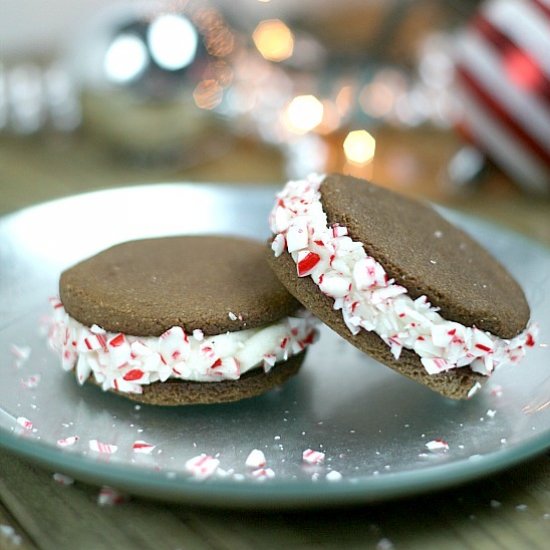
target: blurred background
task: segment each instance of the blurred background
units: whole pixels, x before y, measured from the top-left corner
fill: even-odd
[[[247,0],[173,0],[169,1],[53,0],[2,1],[0,13],[0,215],[36,202],[82,191],[148,182],[182,181],[278,183],[313,172],[343,172],[370,179],[384,186],[487,217],[550,243],[550,0]]]

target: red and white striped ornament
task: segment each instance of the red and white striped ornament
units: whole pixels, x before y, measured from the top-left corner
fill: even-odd
[[[485,2],[458,40],[455,53],[456,67],[456,87],[462,107],[457,123],[458,129],[484,152],[519,184],[529,191],[550,194],[550,0],[490,0]]]

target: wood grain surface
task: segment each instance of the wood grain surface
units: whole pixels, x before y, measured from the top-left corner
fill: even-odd
[[[550,538],[550,457],[549,453],[496,476],[452,490],[381,505],[296,513],[217,511],[154,502],[135,498],[111,508],[97,505],[98,488],[80,482],[65,487],[54,481],[51,473],[0,450],[0,550],[29,549],[189,549],[373,548],[378,550],[399,549],[548,549]],[[206,163],[165,166],[145,166],[119,159],[82,134],[65,138],[46,136],[29,139],[0,138],[0,215],[56,197],[113,186],[166,181],[283,182],[285,175],[280,153],[249,141],[235,141],[228,149]],[[463,193],[451,188],[442,176],[443,167],[459,144],[451,134],[423,130],[408,134],[382,130],[377,136],[375,181],[410,194],[422,196],[493,220],[550,244],[550,201],[523,195],[497,170],[491,167],[480,185]],[[327,169],[341,168],[341,158],[335,153]]]

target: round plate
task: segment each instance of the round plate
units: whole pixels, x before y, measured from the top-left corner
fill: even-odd
[[[550,252],[531,241],[483,222],[450,212],[444,214],[487,246],[522,283],[541,328],[540,343],[520,365],[501,369],[471,401],[449,401],[391,371],[357,351],[325,327],[318,343],[310,349],[300,374],[284,386],[261,397],[233,404],[162,409],[133,403],[92,386],[78,387],[73,375],[62,371],[58,357],[48,348],[44,330],[49,313],[48,297],[56,294],[59,274],[64,268],[112,244],[134,238],[187,233],[230,233],[265,239],[268,232],[266,220],[276,190],[272,188],[179,184],[160,184],[97,192],[59,200],[18,212],[0,220],[0,444],[21,455],[83,480],[114,486],[137,494],[185,502],[224,506],[299,507],[382,500],[442,488],[491,473],[538,453],[550,445],[550,384],[548,336],[550,328]],[[186,460],[203,452],[217,457],[223,471],[202,482],[185,472]],[[253,477],[244,465],[247,455],[253,448],[261,449],[276,477],[264,480]],[[302,452],[309,447],[327,454],[323,466],[307,466],[302,463]],[[89,448],[91,439],[117,446],[115,454],[96,453]],[[150,454],[135,454],[131,447],[139,439],[156,446]],[[440,438],[449,444],[448,452],[430,452],[425,443]],[[75,444],[62,448],[56,441],[78,435]],[[32,429],[22,427],[23,418],[32,421]]]

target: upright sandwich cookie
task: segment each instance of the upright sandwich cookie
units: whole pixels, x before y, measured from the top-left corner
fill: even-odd
[[[198,236],[140,240],[117,245],[64,271],[60,280],[60,300],[52,300],[55,311],[50,343],[62,353],[62,365],[65,370],[75,370],[78,381],[82,384],[89,379],[107,390],[117,392],[139,402],[163,405],[176,405],[233,401],[258,395],[280,384],[297,372],[303,360],[306,346],[316,337],[312,315],[300,311],[301,306],[279,282],[267,265],[263,245],[244,239],[228,237]]]
[[[495,368],[506,363],[517,363],[534,343],[536,327],[528,326],[530,311],[522,290],[505,269],[486,251],[466,234],[446,221],[430,207],[356,178],[334,175],[328,177],[310,176],[307,180],[289,182],[279,195],[270,217],[271,229],[274,235],[271,245],[270,264],[281,281],[294,296],[319,318],[358,348],[401,373],[446,396],[457,399],[469,397]]]

